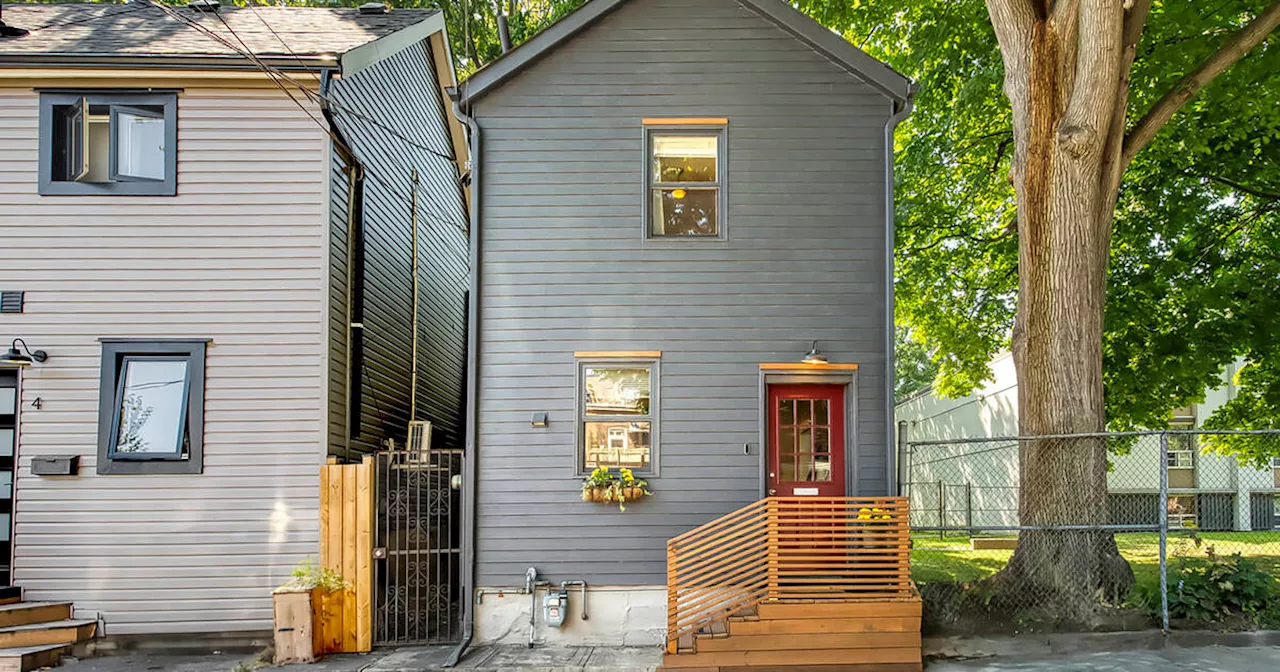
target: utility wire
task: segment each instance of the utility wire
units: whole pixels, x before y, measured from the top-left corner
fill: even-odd
[[[235,38],[241,47],[197,22],[180,15],[169,7],[154,0],[147,1],[175,20],[195,30],[246,58],[257,67],[301,109],[335,142],[340,141],[332,130],[315,116],[289,89],[281,79],[286,80],[314,101],[324,101],[352,116],[368,121],[419,148],[454,162],[453,158],[407,139],[396,130],[379,122],[375,119],[351,109],[330,97],[323,96],[257,57],[220,15],[218,19]],[[364,166],[366,174],[402,200],[410,200],[403,192]],[[459,230],[465,234],[467,230],[464,225],[430,212],[424,213],[431,219]],[[422,192],[428,202],[434,202],[429,194]]]

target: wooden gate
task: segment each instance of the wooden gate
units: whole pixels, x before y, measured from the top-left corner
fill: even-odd
[[[329,464],[321,467],[320,531],[321,537],[321,566],[340,573],[349,584],[346,590],[319,596],[321,654],[348,652],[369,652],[372,647],[372,589],[373,521],[373,482],[374,458],[367,455],[362,463],[339,465],[333,457]]]

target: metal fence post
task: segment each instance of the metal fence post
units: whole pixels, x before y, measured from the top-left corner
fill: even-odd
[[[905,421],[899,421],[897,425],[897,452],[895,465],[896,469],[897,488],[895,493],[890,493],[905,496],[909,496],[909,489],[904,493],[904,487],[909,479],[909,469],[906,463],[905,457],[908,450],[908,423]]]
[[[1167,569],[1168,503],[1168,433],[1163,431],[1160,435],[1160,453],[1159,457],[1160,473],[1159,520],[1159,572],[1161,599],[1162,631],[1167,635],[1169,630],[1168,582]]]
[[[945,518],[945,511],[944,500],[945,494],[943,481],[939,480],[938,485],[938,489],[939,531],[939,540],[945,539],[945,529],[946,525]]]
[[[968,534],[971,538],[973,535],[973,521],[972,482],[966,482],[966,526],[968,528]]]

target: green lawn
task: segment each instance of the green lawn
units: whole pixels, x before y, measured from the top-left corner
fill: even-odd
[[[993,575],[1009,561],[1012,551],[1006,550],[972,551],[969,537],[948,537],[940,540],[937,536],[920,535],[913,537],[912,576],[918,583],[939,582],[971,582]],[[1209,546],[1219,555],[1238,553],[1257,561],[1261,569],[1280,580],[1280,532],[1200,532],[1195,534],[1200,540],[1199,548],[1187,533],[1178,532],[1169,534],[1168,557],[1171,568],[1176,568],[1178,558],[1200,559],[1205,557]],[[1154,533],[1125,533],[1116,535],[1117,544],[1123,556],[1128,559],[1139,584],[1158,581],[1158,535]]]

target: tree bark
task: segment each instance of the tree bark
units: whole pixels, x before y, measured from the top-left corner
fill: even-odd
[[[1024,437],[1103,433],[1106,425],[1102,377],[1102,328],[1112,221],[1121,177],[1131,158],[1193,93],[1260,42],[1280,20],[1280,1],[1264,12],[1162,99],[1125,139],[1130,71],[1151,0],[986,0],[1005,63],[1004,90],[1012,106],[1015,148],[1010,178],[1016,191],[1019,244],[1019,294],[1012,344],[1018,380],[1019,430]],[[1133,584],[1133,574],[1109,532],[1093,530],[1024,531],[1009,564],[990,581],[1009,606],[1026,606],[1029,600],[1061,619],[1090,622],[1102,596],[1117,601]],[[1108,521],[1106,439],[1094,437],[1028,439],[1021,442],[1020,524],[1030,526],[1105,525]]]

